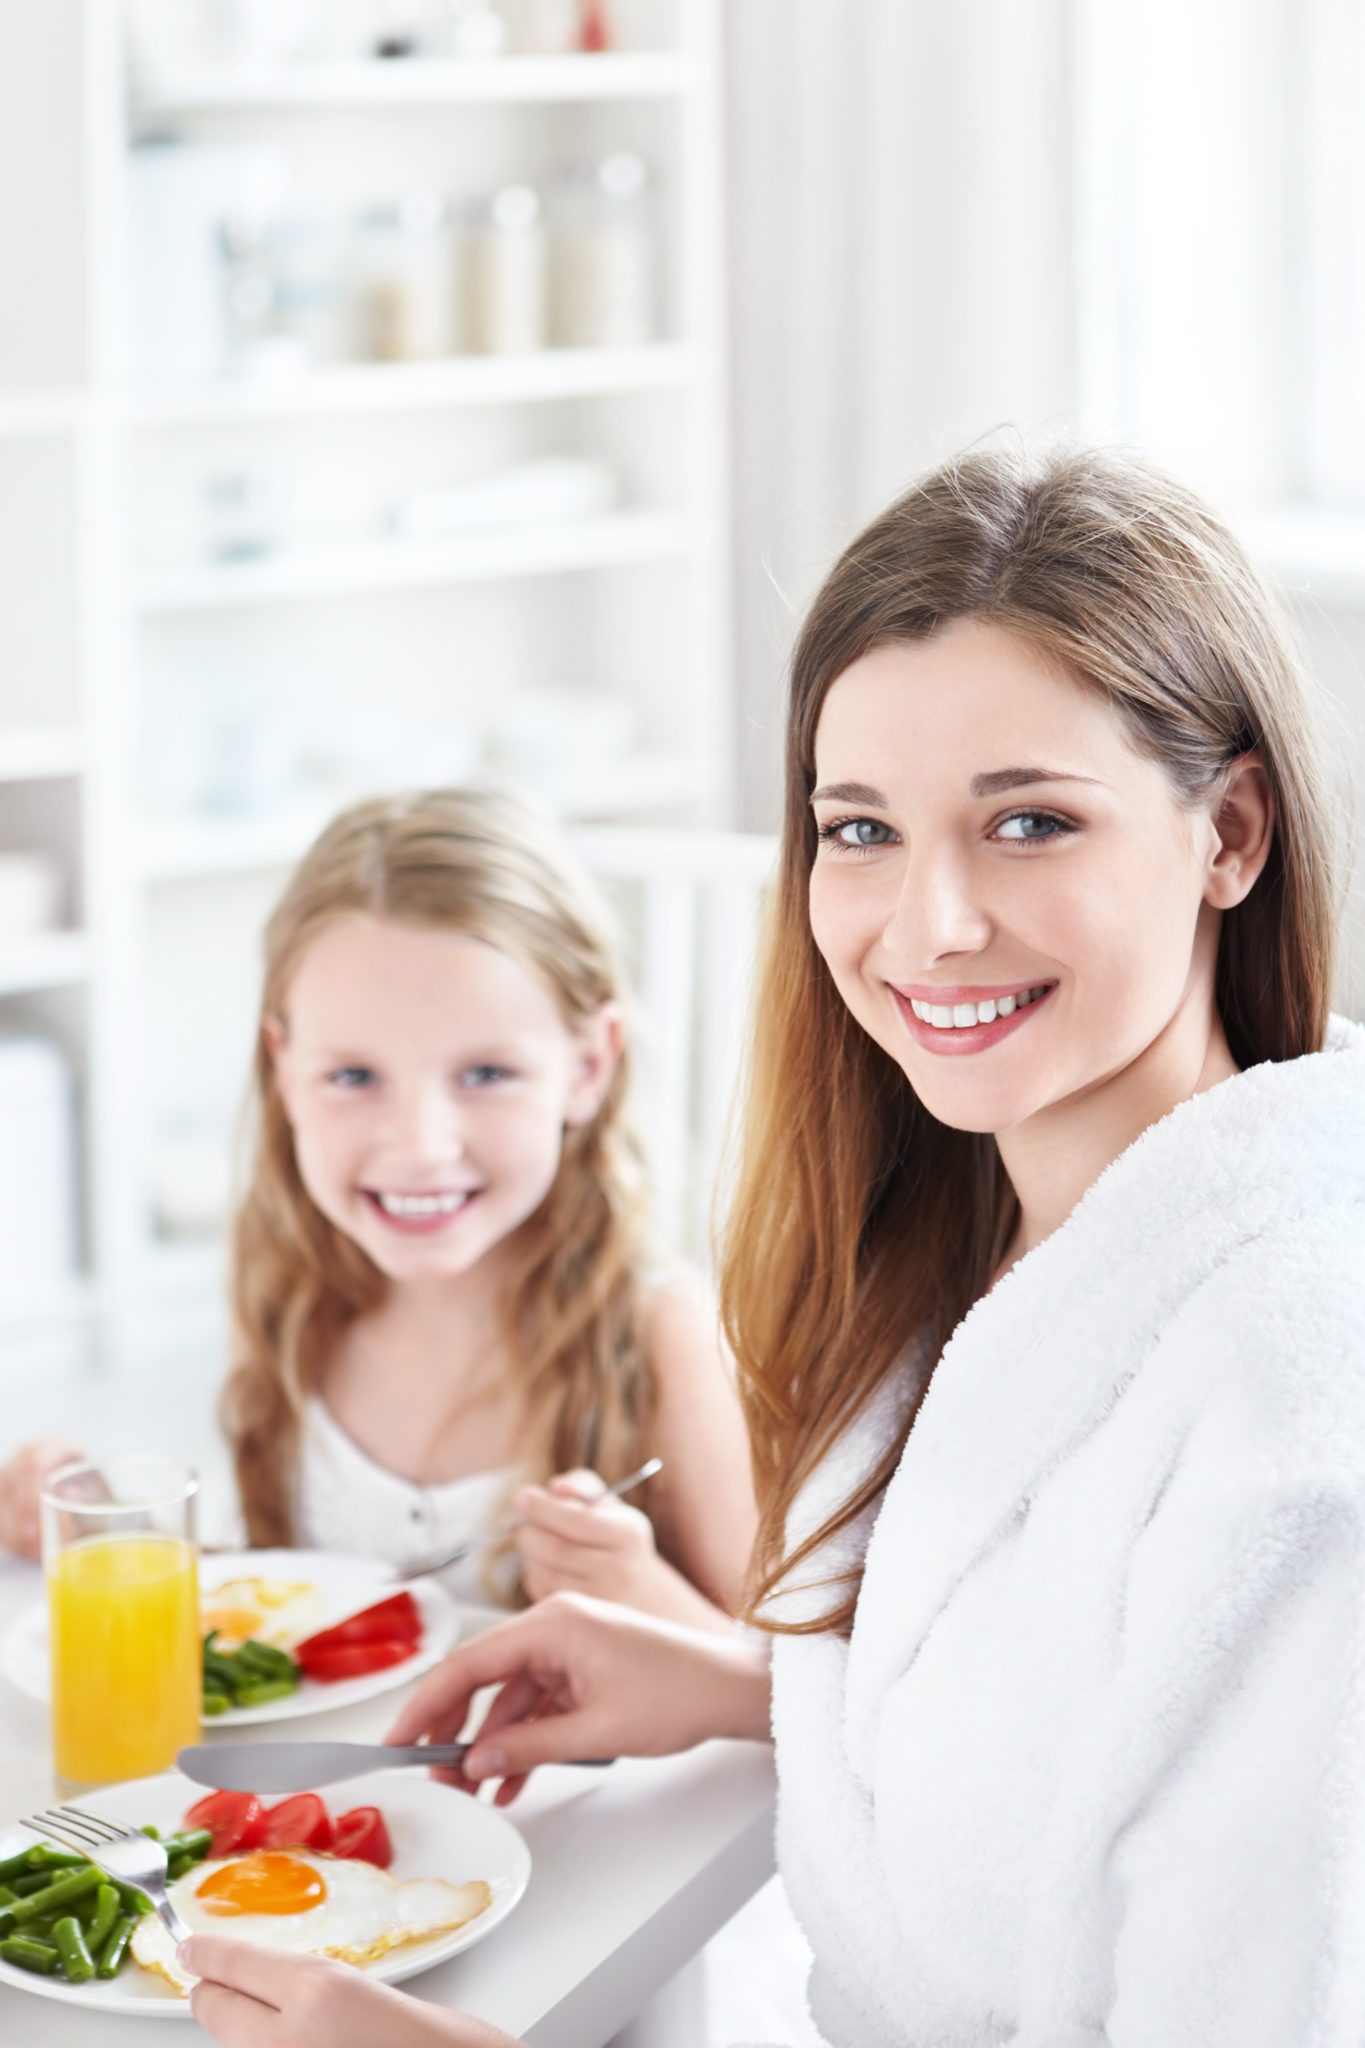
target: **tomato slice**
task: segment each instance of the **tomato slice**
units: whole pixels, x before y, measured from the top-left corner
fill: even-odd
[[[336,1645],[373,1641],[415,1640],[421,1637],[423,1627],[420,1610],[412,1593],[405,1589],[305,1639],[295,1647],[295,1654],[304,1649],[330,1648]]]
[[[322,1799],[315,1793],[303,1793],[290,1796],[265,1809],[261,1818],[258,1846],[274,1849],[295,1847],[326,1851],[332,1848],[334,1833],[333,1821]]]
[[[375,1806],[361,1806],[337,1817],[335,1825],[334,1853],[338,1856],[368,1862],[386,1870],[392,1862],[393,1849],[382,1812]]]
[[[398,1664],[414,1655],[420,1645],[413,1639],[324,1644],[312,1646],[307,1642],[298,1644],[293,1653],[307,1678],[326,1683],[362,1676]]]
[[[183,1826],[187,1829],[210,1829],[212,1837],[209,1855],[215,1858],[260,1845],[263,1810],[260,1798],[244,1792],[214,1791],[193,1805],[184,1815]]]

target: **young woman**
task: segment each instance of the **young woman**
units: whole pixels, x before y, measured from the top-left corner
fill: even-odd
[[[535,1764],[572,1755],[677,1750],[712,1734],[766,1735],[770,1704],[781,1786],[779,1860],[815,1953],[811,2007],[834,2048],[1356,2048],[1365,2035],[1365,1033],[1327,1015],[1334,954],[1327,800],[1313,760],[1303,684],[1267,600],[1234,541],[1192,496],[1144,467],[1094,454],[974,454],[924,481],[853,544],[819,595],[794,657],[785,832],[724,1294],[744,1383],[761,1507],[755,1593],[775,1654],[565,1597],[455,1652],[400,1716],[393,1740],[455,1733],[479,1685],[504,1684],[466,1769],[510,1799]],[[196,2013],[223,2042],[343,2048],[367,2038],[506,2048],[504,2036],[334,1971],[195,1939]]]

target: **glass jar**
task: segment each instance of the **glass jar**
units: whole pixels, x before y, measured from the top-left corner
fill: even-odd
[[[479,352],[496,354],[536,351],[548,343],[548,253],[542,205],[539,195],[528,185],[511,185],[497,192],[472,218],[468,246],[468,326],[471,346]]]
[[[364,214],[359,224],[359,276],[357,286],[357,352],[366,359],[381,361],[411,361],[447,356],[457,345],[455,256],[447,206],[438,193],[418,190]]]
[[[657,275],[655,222],[648,167],[639,155],[620,151],[605,158],[590,171],[566,180],[556,199],[554,214],[554,266],[553,335],[558,345],[582,348],[623,348],[643,345],[657,337]]]

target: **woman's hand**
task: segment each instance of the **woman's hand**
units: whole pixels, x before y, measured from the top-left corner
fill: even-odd
[[[349,1964],[287,1954],[224,1937],[199,1935],[180,1947],[181,1963],[200,1979],[189,2000],[195,2020],[225,2048],[380,2048],[487,2048],[522,2048],[509,2035],[476,2019],[430,2006],[367,1978]]]
[[[486,1777],[502,1779],[496,1804],[509,1804],[536,1765],[578,1758],[661,1755],[681,1751],[715,1735],[768,1739],[770,1690],[767,1651],[735,1633],[705,1633],[580,1595],[560,1593],[451,1652],[418,1689],[386,1737],[390,1744],[459,1739],[476,1692],[491,1685],[501,1686],[461,1772],[437,1774],[467,1790]]]
[[[39,1557],[40,1544],[39,1490],[49,1476],[63,1465],[82,1458],[83,1452],[63,1439],[49,1438],[23,1447],[0,1470],[0,1546],[32,1559]]]

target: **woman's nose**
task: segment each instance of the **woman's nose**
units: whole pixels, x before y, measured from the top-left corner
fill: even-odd
[[[898,890],[883,930],[883,944],[890,958],[911,970],[927,967],[954,955],[979,953],[988,942],[993,928],[991,919],[973,884],[968,864],[950,853],[911,853],[904,862]]]

